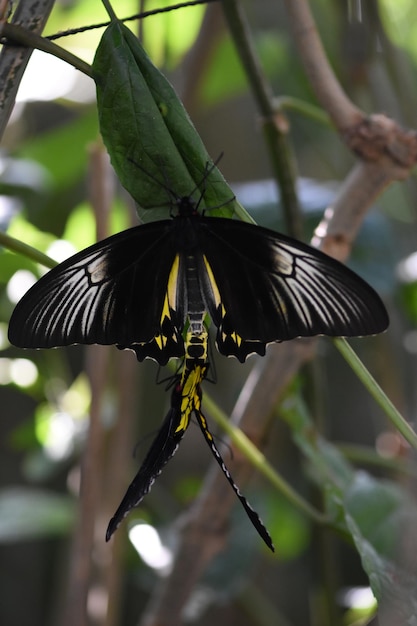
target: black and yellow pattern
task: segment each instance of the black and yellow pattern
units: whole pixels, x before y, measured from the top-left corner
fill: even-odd
[[[39,280],[25,295],[16,307],[9,324],[9,339],[16,347],[45,348],[81,343],[115,344],[118,348],[134,350],[139,360],[149,357],[164,365],[171,358],[184,356],[184,329],[207,312],[217,328],[216,345],[222,354],[236,356],[242,363],[250,353],[264,354],[267,343],[320,334],[334,336],[362,336],[383,331],[388,325],[387,313],[379,297],[369,285],[343,265],[309,246],[267,229],[235,220],[202,216],[197,211],[195,203],[188,196],[177,200],[178,214],[173,219],[150,223],[127,230],[97,243],[60,264]]]
[[[200,427],[205,439],[221,469],[229,482],[257,531],[270,549],[274,550],[272,540],[266,528],[256,512],[239,490],[225,464],[208,427],[207,421],[201,410],[202,395],[201,384],[206,376],[209,367],[208,360],[208,334],[203,325],[200,333],[194,334],[189,330],[186,337],[185,357],[182,372],[175,376],[170,409],[142,465],[127,491],[115,514],[110,521],[106,534],[107,542],[131,509],[139,505],[166,464],[175,453],[182,438],[189,425],[193,413]]]
[[[175,375],[173,379],[173,388],[171,396],[171,405],[162,425],[145,458],[143,463],[127,491],[115,514],[110,521],[106,534],[106,540],[108,541],[123,519],[131,509],[139,505],[166,464],[176,452],[177,448],[189,425],[193,411],[201,405],[201,383],[206,375],[208,367],[207,355],[208,343],[207,332],[203,326],[201,333],[197,336],[193,335],[190,330],[187,334],[184,363],[181,373]]]

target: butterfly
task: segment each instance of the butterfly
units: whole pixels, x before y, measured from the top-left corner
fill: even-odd
[[[242,363],[252,352],[264,356],[266,344],[312,335],[346,336],[362,336],[381,332],[389,326],[387,312],[378,294],[361,278],[342,264],[308,245],[269,229],[236,220],[199,214],[198,203],[190,196],[176,198],[176,216],[134,227],[107,238],[76,254],[48,272],[27,292],[16,306],[10,320],[8,336],[14,346],[29,348],[48,348],[73,344],[114,344],[120,349],[132,349],[140,362],[148,356],[164,366],[170,358],[184,356],[184,329],[197,318],[197,332],[201,327],[201,317],[208,312],[217,329],[216,344],[220,354],[236,357]]]
[[[189,425],[192,414],[194,414],[204,437],[221,469],[241,503],[253,525],[268,547],[274,552],[274,547],[269,533],[258,514],[239,490],[225,464],[208,427],[207,421],[201,410],[202,397],[201,384],[207,374],[209,366],[207,359],[208,345],[208,332],[203,328],[201,333],[197,334],[188,329],[186,337],[185,348],[185,357],[182,372],[174,376],[170,408],[138,472],[128,488],[118,508],[109,523],[106,534],[106,541],[108,541],[131,509],[138,506],[150,489],[159,474],[178,449],[179,444]]]

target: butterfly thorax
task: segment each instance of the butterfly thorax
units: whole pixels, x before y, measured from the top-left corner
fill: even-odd
[[[199,335],[203,332],[204,326],[203,321],[208,308],[205,302],[201,268],[204,262],[202,253],[199,243],[199,235],[200,217],[196,212],[194,203],[189,198],[183,198],[180,214],[175,219],[178,266],[178,284],[182,287],[176,290],[177,298],[180,297],[183,301],[177,302],[177,308],[186,311],[192,334]],[[184,214],[189,210],[190,214]]]

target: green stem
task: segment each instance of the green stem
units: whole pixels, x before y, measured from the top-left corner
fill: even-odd
[[[117,15],[115,13],[110,1],[108,0],[102,0],[102,2],[112,22],[117,21],[118,21]]]
[[[278,112],[284,110],[288,110],[293,111],[311,119],[327,127],[335,128],[328,114],[324,110],[301,99],[288,96],[283,96],[281,97],[274,98],[274,106]]]
[[[372,466],[381,469],[397,473],[403,473],[409,476],[417,477],[417,467],[415,463],[398,457],[385,457],[375,451],[375,449],[368,446],[340,443],[336,443],[337,448],[344,456],[348,460],[353,463]]]
[[[24,256],[38,263],[47,267],[52,268],[57,265],[56,261],[31,246],[20,241],[3,232],[0,231],[0,245],[6,248]]]
[[[40,36],[33,32],[16,25],[5,22],[0,24],[0,36],[7,39],[7,43],[12,43],[27,47],[41,50],[63,60],[88,76],[92,77],[92,67],[68,51],[48,40]]]
[[[231,440],[252,464],[259,471],[298,509],[316,522],[322,524],[328,523],[328,518],[312,506],[295,491],[288,482],[283,479],[268,462],[263,454],[248,438],[242,431],[229,420],[225,414],[209,396],[204,395],[204,403],[213,418],[229,436]]]
[[[412,447],[417,450],[417,435],[411,426],[402,416],[363,364],[346,340],[342,338],[334,338],[334,344],[369,392],[380,406],[395,427]]]

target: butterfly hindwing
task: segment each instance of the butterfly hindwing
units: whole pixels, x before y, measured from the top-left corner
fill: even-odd
[[[106,534],[106,541],[110,541],[109,540],[120,524],[123,519],[127,516],[131,509],[139,505],[143,499],[149,492],[153,484],[169,460],[173,457],[186,430],[182,425],[183,419],[180,403],[173,401],[171,407],[138,472],[128,488],[125,495],[115,513],[109,523]]]
[[[175,375],[171,398],[171,407],[137,474],[128,488],[116,512],[109,523],[106,535],[107,542],[119,525],[133,507],[138,506],[151,487],[163,468],[176,452],[180,442],[190,423],[192,413],[196,407],[196,403],[201,403],[201,396],[200,385],[206,373],[208,365],[204,363],[194,363],[188,368],[188,354],[181,375]],[[203,341],[207,342],[207,337],[204,333]],[[206,354],[206,342],[203,347]],[[189,347],[187,343],[187,352]]]

